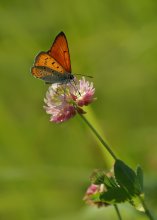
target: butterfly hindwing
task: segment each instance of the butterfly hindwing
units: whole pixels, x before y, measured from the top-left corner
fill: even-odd
[[[55,39],[55,40],[52,46],[48,52],[48,54],[56,60],[68,73],[71,73],[71,67],[70,56],[69,51],[68,44],[65,34],[62,32],[60,32]]]
[[[47,67],[43,66],[35,66],[33,67],[32,67],[31,71],[33,75],[37,78],[43,79],[44,78],[48,76],[48,77],[51,76],[53,77],[55,74],[55,73],[59,73]]]
[[[45,52],[40,52],[37,56],[35,60],[35,66],[44,66],[56,71],[62,73],[60,74],[64,74],[66,72],[65,70],[55,59]]]

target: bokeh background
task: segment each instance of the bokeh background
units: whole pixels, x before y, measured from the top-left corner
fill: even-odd
[[[91,0],[68,1],[60,0],[29,0],[25,1],[15,0],[0,0],[0,130],[0,220],[72,220],[118,219],[112,207],[99,209],[88,207],[82,200],[86,189],[89,184],[89,177],[95,168],[103,168],[107,170],[112,167],[113,161],[106,151],[101,147],[86,125],[78,116],[63,124],[54,124],[49,122],[49,117],[43,109],[43,100],[48,87],[43,82],[32,77],[30,73],[30,69],[38,52],[48,50],[56,35],[62,30],[66,33],[70,49],[73,72],[95,76],[93,80],[96,90],[97,100],[87,110],[87,117],[103,136],[107,138],[113,149],[119,157],[134,168],[139,164],[143,167],[145,175],[145,182],[146,200],[149,207],[156,216],[157,212],[157,100],[156,96],[157,92],[157,2],[153,0]],[[143,220],[147,218],[127,204],[121,204],[120,208],[123,218],[129,220],[135,219]]]

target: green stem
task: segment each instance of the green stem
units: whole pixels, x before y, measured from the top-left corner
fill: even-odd
[[[144,200],[140,195],[139,198],[142,204],[145,211],[145,213],[150,220],[154,220],[154,219],[151,213],[146,204]]]
[[[110,154],[113,158],[115,160],[117,160],[117,158],[106,142],[105,142],[96,130],[91,124],[84,116],[83,114],[79,114],[81,117],[90,128],[97,137],[102,144]]]
[[[117,158],[106,142],[105,142],[96,130],[91,124],[84,116],[83,114],[79,114],[81,117],[90,128],[92,131],[96,136],[102,144],[110,154],[113,158],[115,160],[117,160]],[[119,220],[122,220],[119,210],[117,205],[115,204],[114,206]]]
[[[122,219],[118,206],[115,204],[114,206],[119,220],[123,220]]]

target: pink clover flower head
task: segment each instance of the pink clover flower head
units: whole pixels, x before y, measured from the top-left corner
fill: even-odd
[[[77,101],[78,106],[82,107],[83,106],[85,105],[86,106],[93,102],[93,97],[95,90],[93,87],[93,83],[89,83],[89,81],[86,81],[84,77],[83,77],[81,81],[80,79],[79,87],[79,91],[81,95],[82,96],[78,96]]]
[[[87,82],[83,76],[82,79],[78,80],[75,79],[75,84],[72,82],[66,84],[60,85],[56,84],[52,84],[49,88],[46,94],[46,98],[44,100],[45,104],[44,109],[45,109],[47,113],[51,115],[50,120],[51,121],[56,123],[60,123],[68,120],[73,117],[78,113],[80,114],[84,114],[85,113],[83,109],[81,107],[86,106],[93,102],[96,99],[94,98],[95,88],[93,87],[93,83]]]
[[[100,202],[99,195],[102,193],[106,191],[105,185],[103,184],[95,185],[97,184],[91,184],[88,188],[83,199],[88,205],[100,207],[108,205],[107,204],[101,201]]]
[[[92,174],[90,180],[91,178],[91,183],[87,190],[86,191],[84,198],[83,198],[85,202],[89,205],[100,207],[102,207],[110,205],[110,203],[104,201],[101,196],[106,194],[108,191],[109,187],[108,183],[113,184],[114,182],[114,176],[112,171],[111,171],[107,173],[102,170],[98,169],[96,169]],[[107,179],[107,183],[106,181]]]

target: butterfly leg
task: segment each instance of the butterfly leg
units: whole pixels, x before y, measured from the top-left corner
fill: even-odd
[[[61,90],[62,90],[64,94],[64,101],[66,98],[66,86],[67,82],[61,82],[63,83],[59,83],[58,82],[57,87],[58,85],[57,90],[59,86]]]
[[[52,86],[51,88],[56,95],[59,95],[58,90],[57,92],[58,88],[58,84],[57,87],[54,89]],[[45,82],[45,84],[50,85],[51,85],[53,84],[49,82]]]
[[[44,83],[47,84],[51,84],[53,83],[47,82]]]
[[[78,93],[81,97],[81,94],[78,88],[74,79],[71,81],[75,84],[73,85],[70,81],[70,83],[73,87]]]
[[[63,83],[62,86],[64,93],[64,101],[66,98],[66,87],[67,83]]]

